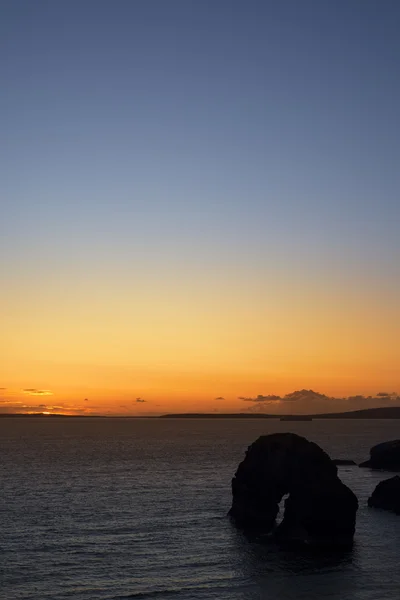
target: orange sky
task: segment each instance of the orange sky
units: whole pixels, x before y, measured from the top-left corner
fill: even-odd
[[[217,411],[221,412],[255,410],[256,405],[237,398],[273,394],[283,395],[296,389],[311,388],[330,396],[368,395],[399,390],[400,328],[396,304],[389,294],[377,293],[358,284],[338,288],[333,281],[322,287],[315,281],[302,290],[298,277],[290,283],[272,271],[263,283],[239,270],[220,279],[199,273],[186,281],[140,279],[141,283],[120,281],[115,275],[108,280],[75,278],[72,287],[56,275],[31,282],[27,276],[17,278],[1,299],[4,315],[0,359],[2,371],[0,410],[31,410],[93,414],[148,414],[170,412]],[[342,402],[317,405],[304,401],[289,406],[294,411],[342,409]],[[274,402],[261,408],[269,412],[288,411],[288,404]]]

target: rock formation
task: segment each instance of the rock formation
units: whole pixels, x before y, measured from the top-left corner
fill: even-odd
[[[395,471],[400,471],[400,440],[394,440],[378,444],[370,449],[370,459],[360,464],[359,467],[369,467],[373,469],[381,469]]]
[[[399,515],[400,513],[400,476],[396,476],[380,482],[376,487],[372,495],[368,500],[368,506],[394,512]]]
[[[342,483],[337,475],[337,468],[331,459],[317,444],[310,442],[305,438],[292,433],[279,433],[259,437],[248,449],[245,458],[240,464],[232,481],[233,502],[229,513],[239,526],[256,529],[265,533],[273,531],[278,541],[333,546],[350,546],[353,540],[358,502],[353,492]],[[284,518],[276,529],[275,520],[279,510],[279,503],[286,494]]]

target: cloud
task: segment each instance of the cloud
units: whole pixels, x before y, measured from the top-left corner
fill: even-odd
[[[214,400],[219,400],[217,401],[221,400],[224,400],[225,398],[221,396],[217,396],[219,397],[214,398]]]
[[[303,389],[301,390],[297,390],[291,393],[285,395],[281,400],[285,402],[304,401],[320,401],[329,400],[330,398],[323,394],[316,392],[312,390]]]
[[[136,399],[136,403],[144,403],[147,401],[143,399],[144,398],[139,397],[137,398]]]
[[[19,401],[7,400],[0,400],[0,403],[5,404],[19,405],[23,404],[23,403]]]
[[[239,397],[240,400],[249,402],[260,403],[272,403],[289,402],[304,401],[327,400],[331,399],[327,396],[311,390],[301,389],[282,396],[270,394],[271,395],[264,395],[260,394],[255,397]]]
[[[380,393],[375,396],[367,396],[359,395],[351,396],[346,399],[347,403],[350,404],[353,409],[360,409],[365,408],[391,406],[400,404],[400,396],[394,393],[393,394],[383,395]]]
[[[74,415],[79,415],[92,414],[88,409],[82,409],[67,405],[63,405],[31,404],[27,404],[17,401],[1,401],[0,411],[2,414],[7,413],[22,413],[26,414],[45,413],[55,414]]]
[[[36,396],[47,396],[52,395],[54,394],[50,390],[46,390],[34,388],[27,388],[22,390],[25,394]]]
[[[257,402],[263,403],[267,403],[278,402],[282,400],[283,399],[279,396],[275,395],[262,395],[260,394],[255,397],[238,397],[238,399],[243,401],[250,402],[259,403]]]
[[[247,397],[241,396],[239,399],[253,404],[244,412],[260,412],[281,414],[282,411],[286,414],[288,410],[296,414],[311,414],[341,412],[370,408],[400,405],[400,396],[395,393],[380,392],[374,396],[357,395],[346,397],[333,397],[322,394],[311,389],[302,389],[289,393],[282,397],[275,395],[258,395],[254,397]]]

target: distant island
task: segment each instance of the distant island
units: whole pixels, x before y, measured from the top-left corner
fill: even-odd
[[[356,410],[344,412],[302,415],[288,415],[264,413],[176,413],[153,416],[125,415],[74,415],[39,413],[0,413],[0,418],[49,418],[53,419],[58,418],[90,419],[107,418],[144,419],[272,419],[284,421],[311,421],[315,419],[400,419],[400,406],[394,407],[382,407]]]
[[[287,415],[289,416],[284,416],[280,417],[280,421],[312,421],[313,419],[313,417],[312,416],[304,415]]]

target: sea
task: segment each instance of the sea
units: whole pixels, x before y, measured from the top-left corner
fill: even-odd
[[[334,458],[348,458],[358,462],[367,459],[371,445],[400,437],[400,420],[314,420],[310,422],[285,422],[256,419],[195,419],[53,418],[0,418],[0,599],[5,600],[125,600],[129,599],[186,600],[398,600],[400,596],[400,516],[367,507],[367,500],[378,482],[394,474],[351,466],[339,467],[339,476],[357,495],[360,503],[354,547],[349,551],[317,553],[280,549],[268,538],[255,535],[250,537],[236,527],[227,516],[231,501],[231,479],[248,446],[261,434],[291,431],[315,441]]]

